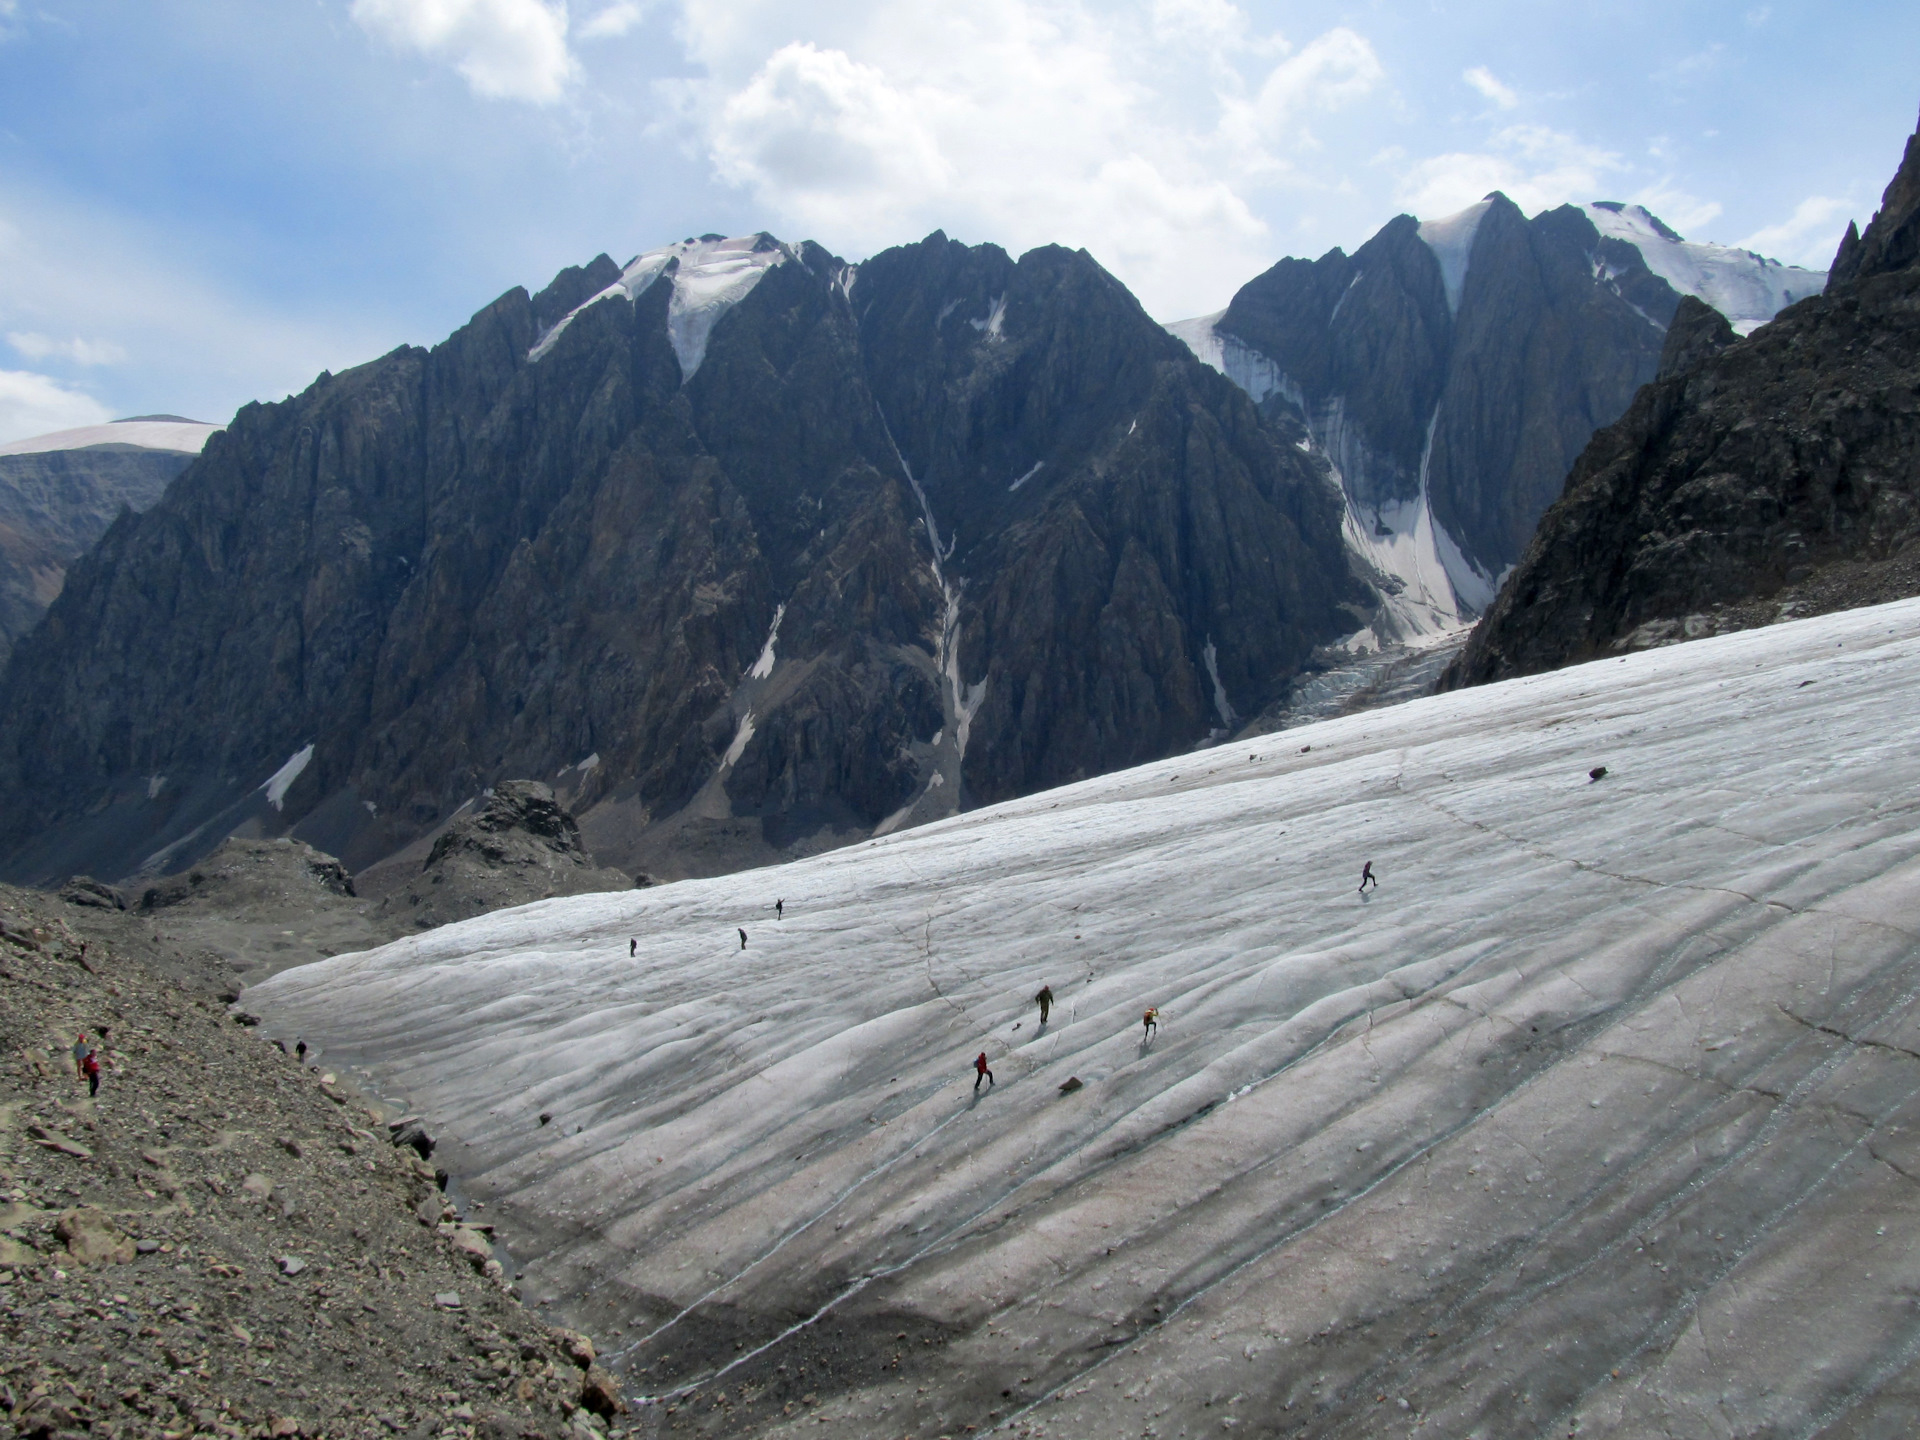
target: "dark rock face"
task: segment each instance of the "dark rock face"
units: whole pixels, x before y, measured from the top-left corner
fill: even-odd
[[[478,814],[455,821],[435,840],[424,868],[435,868],[456,851],[467,850],[496,863],[507,859],[510,839],[522,836],[540,844],[544,850],[583,866],[591,863],[581,844],[578,823],[555,799],[550,788],[540,782],[507,781],[495,788]]]
[[[669,877],[767,861],[1189,746],[1271,701],[1314,647],[1354,625],[1337,498],[1240,393],[1177,346],[1085,253],[966,247],[938,236],[850,269],[815,246],[733,241],[725,265],[770,264],[696,345],[677,276],[714,258],[699,244],[675,248],[656,282],[578,308],[622,277],[604,255],[532,297],[513,290],[433,351],[404,348],[279,404],[248,406],[150,513],[116,521],[6,672],[0,735],[0,870],[26,878],[178,868],[234,830],[297,834],[360,869],[420,838],[505,775],[549,775],[596,855]]]
[[[1692,295],[1682,299],[1668,330],[1661,356],[1658,374],[1660,378],[1684,372],[1731,345],[1737,338],[1730,323],[1718,312]]]
[[[511,906],[556,896],[635,888],[633,879],[621,871],[599,868],[582,844],[578,822],[555,799],[551,788],[539,782],[512,780],[498,785],[475,814],[458,816],[434,839],[425,864],[385,894],[370,913],[376,927],[395,935],[431,928]],[[393,861],[371,873],[392,868]]]
[[[1528,220],[1503,194],[1489,196],[1460,246],[1454,294],[1435,251],[1412,216],[1399,216],[1350,257],[1336,249],[1317,261],[1286,260],[1241,288],[1217,327],[1273,365],[1277,400],[1298,408],[1367,527],[1393,527],[1387,506],[1425,502],[1476,575],[1456,575],[1468,604],[1519,557],[1540,515],[1558,493],[1568,466],[1595,429],[1620,415],[1638,386],[1653,377],[1678,296],[1629,243],[1600,233],[1582,210],[1568,205]]]
[[[1757,601],[1775,599],[1773,619],[1802,611],[1806,597],[1819,596],[1821,609],[1888,598],[1888,582],[1911,576],[1920,532],[1920,255],[1909,239],[1920,225],[1920,141],[1909,141],[1903,165],[1867,233],[1844,240],[1827,293],[1798,302],[1744,340],[1718,348],[1725,336],[1676,341],[1701,357],[1642,389],[1621,421],[1593,437],[1520,565],[1442,684],[1470,684],[1553,668],[1636,644],[1661,643],[1725,628],[1710,612],[1720,606],[1751,624]]]
[[[138,512],[152,507],[168,485],[195,458],[190,454],[124,445],[106,445],[81,449],[0,456],[0,669],[4,666],[16,642],[36,624],[63,587],[67,568],[103,535],[123,507]]]

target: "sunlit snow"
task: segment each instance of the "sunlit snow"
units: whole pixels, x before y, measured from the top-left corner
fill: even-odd
[[[133,419],[60,431],[0,444],[0,455],[39,453],[113,445],[128,445],[141,448],[197,454],[203,449],[208,437],[225,427],[187,420],[145,420]]]
[[[1695,295],[1725,315],[1737,333],[1745,336],[1790,303],[1825,291],[1827,273],[1786,265],[1753,252],[1723,245],[1682,240],[1642,206],[1601,202],[1580,207],[1601,233],[1635,245],[1649,269],[1667,281],[1678,293]]]
[[[1066,1437],[1137,1433],[1148,1404],[1178,1425],[1298,1407],[1366,1435],[1378,1393],[1438,1434],[1800,1433],[1901,1373],[1920,1276],[1920,1080],[1914,916],[1920,899],[1920,757],[1911,722],[1920,683],[1920,600],[1670,647],[1339,719],[1110,775],[777,868],[628,892],[545,901],[283,973],[246,995],[275,1031],[320,1039],[449,1137],[441,1153],[498,1220],[535,1295],[630,1330],[615,1363],[698,1379],[756,1363],[756,1346],[817,1315],[943,1337],[939,1370],[872,1370],[828,1391],[810,1417],[841,1435],[941,1434],[995,1415]],[[998,1084],[975,1096],[968,1061],[985,1048]],[[1053,1024],[1040,1028],[1030,999],[1043,983],[1057,996]],[[1366,860],[1381,888],[1355,893]]]
[[[746,297],[769,269],[792,257],[789,249],[765,236],[688,240],[641,254],[626,267],[618,280],[563,317],[529,350],[530,361],[543,359],[581,310],[614,297],[635,301],[664,274],[671,274],[673,292],[668,309],[668,335],[681,368],[683,383],[691,379],[701,365],[712,329],[726,312]]]
[[[268,802],[277,810],[282,809],[287,792],[311,762],[315,747],[310,743],[294,754],[266,781],[259,788],[264,791]]]
[[[767,638],[760,653],[747,673],[750,679],[765,679],[771,675],[776,662],[776,644],[781,623],[784,617],[786,606],[783,602],[776,607]]]
[[[1457,314],[1469,265],[1473,243],[1480,224],[1493,202],[1491,196],[1450,216],[1419,222],[1418,235],[1433,253],[1439,265],[1450,313]]]

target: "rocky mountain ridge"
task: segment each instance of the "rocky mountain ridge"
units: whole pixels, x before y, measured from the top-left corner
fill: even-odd
[[[1372,629],[1381,641],[1415,640],[1457,629],[1486,609],[1591,433],[1618,417],[1659,364],[1666,329],[1683,293],[1708,297],[1745,331],[1786,303],[1821,288],[1826,277],[1726,247],[1688,243],[1641,207],[1605,202],[1545,210],[1530,220],[1498,191],[1456,215],[1424,221],[1398,216],[1351,256],[1337,249],[1314,261],[1286,259],[1239,290],[1226,312],[1169,327],[1270,411],[1283,413],[1325,461],[1345,500],[1347,542],[1388,598]]]
[[[1623,418],[1592,437],[1511,579],[1441,683],[1451,687],[1535,672],[1610,653],[1912,594],[1920,570],[1920,200],[1920,131],[1916,133],[1865,234],[1848,227],[1825,294],[1799,301],[1745,338],[1737,338],[1696,308],[1678,320],[1658,378],[1639,392]]]
[[[797,854],[1191,746],[1275,701],[1318,647],[1361,624],[1369,597],[1341,551],[1337,497],[1235,387],[1196,361],[1087,255],[1048,246],[1020,257],[935,235],[851,268],[814,245],[704,236],[618,266],[603,255],[534,295],[510,291],[433,351],[405,347],[276,405],[247,406],[150,513],[116,521],[0,680],[0,872],[23,879],[172,872],[234,832],[295,835],[359,869],[426,834],[503,777],[548,776],[596,856],[629,872],[706,873]]]
[[[213,427],[171,416],[144,416],[0,445],[0,670],[16,642],[36,625],[64,584],[67,567],[96,542],[123,508],[142,512],[155,503],[170,481],[189,465]]]

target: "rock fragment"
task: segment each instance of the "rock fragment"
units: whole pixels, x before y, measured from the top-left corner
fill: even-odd
[[[113,1263],[122,1264],[132,1262],[136,1252],[133,1240],[118,1228],[106,1213],[96,1208],[84,1207],[65,1211],[55,1225],[55,1235],[64,1243],[71,1258],[79,1264]]]

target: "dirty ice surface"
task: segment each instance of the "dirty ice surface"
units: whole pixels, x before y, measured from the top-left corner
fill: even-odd
[[[791,257],[788,248],[764,234],[745,237],[691,239],[644,253],[633,260],[614,283],[562,317],[529,351],[529,359],[536,362],[547,354],[576,316],[589,306],[612,298],[638,299],[664,274],[671,274],[673,290],[668,309],[667,331],[682,373],[682,383],[691,380],[703,360],[708,338],[721,317],[750,293],[768,269]]]
[[[275,1032],[321,1039],[450,1137],[442,1154],[499,1220],[534,1296],[604,1336],[633,1391],[675,1392],[719,1433],[785,1433],[782,1404],[836,1436],[933,1435],[998,1424],[1060,1438],[1212,1430],[1231,1419],[1262,1435],[1595,1436],[1910,1434],[1920,1357],[1920,771],[1920,602],[1907,601],[1671,647],[1335,720],[1122,772],[768,871],[534,904],[284,973],[247,994]],[[974,1094],[969,1061],[984,1048],[997,1083]],[[1057,999],[1044,1029],[1030,1000],[1047,983]],[[1367,860],[1381,886],[1355,893]]]

